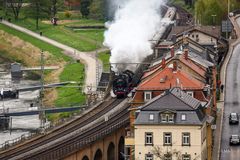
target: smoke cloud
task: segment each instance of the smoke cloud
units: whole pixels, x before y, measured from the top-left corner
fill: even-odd
[[[110,48],[111,52],[110,63],[134,63],[141,62],[144,58],[152,53],[151,44],[150,40],[158,30],[161,23],[160,6],[165,4],[164,0],[112,0],[109,4],[116,7],[117,5],[119,7],[115,13],[114,20],[106,23],[107,30],[104,35],[105,36],[104,45]],[[120,69],[119,66],[113,66],[115,71],[117,70],[126,69],[126,68],[130,69],[129,67],[125,66]]]

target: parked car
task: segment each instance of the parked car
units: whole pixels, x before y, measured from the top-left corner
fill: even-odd
[[[239,115],[236,113],[230,113],[229,120],[229,124],[238,124],[239,122]]]
[[[236,145],[240,144],[240,136],[238,135],[231,135],[230,138],[229,144],[232,145]]]

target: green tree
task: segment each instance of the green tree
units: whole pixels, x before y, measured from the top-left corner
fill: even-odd
[[[103,20],[104,18],[104,0],[93,0],[90,6],[90,12],[89,17],[95,19],[99,20]]]
[[[50,7],[49,10],[50,8],[50,12],[52,17],[56,17],[56,15],[58,11],[58,10],[62,9],[64,5],[63,6],[64,2],[63,0],[50,0],[50,4],[51,3],[49,7]]]
[[[204,24],[209,24],[207,25],[211,24],[215,25],[216,24],[220,24],[222,19],[224,18],[224,8],[222,7],[220,2],[218,1],[220,0],[210,0],[208,4],[207,9],[205,12],[204,17],[205,17],[204,22]]]
[[[198,23],[202,23],[202,18],[203,20],[204,15],[203,15],[206,8],[204,2],[204,0],[198,0],[196,4],[195,5],[195,11],[196,19],[200,22]]]
[[[27,12],[28,17],[34,18],[36,21],[36,28],[38,31],[39,27],[39,19],[46,18],[50,18],[50,12],[49,7],[50,9],[49,2],[48,0],[40,0],[42,1],[36,0],[31,0],[30,4],[27,9],[27,10],[26,14]]]
[[[15,20],[17,20],[18,19],[21,8],[22,8],[23,0],[8,0],[6,1],[9,6],[12,10],[12,12],[14,15]]]
[[[195,4],[195,15],[197,20],[202,24],[206,25],[217,24],[219,25],[222,22],[220,21],[227,18],[227,10],[228,0],[197,0]],[[238,0],[231,0],[230,7],[230,11],[232,11],[236,9],[240,9],[240,1]]]
[[[88,18],[90,12],[90,8],[89,10],[91,4],[91,0],[81,0],[80,5],[80,11],[82,15],[84,18]]]

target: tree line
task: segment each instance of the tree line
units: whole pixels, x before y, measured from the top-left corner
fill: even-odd
[[[24,4],[25,4],[27,8],[32,10],[40,8],[40,12],[45,12],[49,15],[54,17],[57,13],[58,10],[63,10],[64,8],[64,0],[0,0],[0,9],[4,10],[6,14],[8,10],[13,13],[16,20],[17,18],[18,20],[20,11]],[[72,3],[72,4],[80,2],[80,11],[83,17],[86,18],[91,17],[89,18],[103,19],[104,17],[105,0],[65,0],[65,2]]]
[[[228,1],[229,1],[229,5],[230,11],[232,11],[236,9],[240,9],[240,0],[184,0],[186,2],[184,3],[190,6],[190,7],[194,7],[195,11],[195,18],[197,19],[198,23],[205,25],[217,25],[221,24],[221,21],[225,19],[227,19],[228,11]],[[194,3],[195,1],[195,5]]]
[[[12,16],[16,20],[18,20],[22,8],[24,8],[24,14],[28,16],[26,17],[33,18],[36,20],[36,28],[38,29],[39,18],[40,19],[46,18],[49,19],[57,16],[58,11],[62,11],[66,10],[66,6],[64,4],[64,0],[5,0],[0,0],[0,9],[2,12],[2,16],[4,17],[8,17]],[[72,3],[79,2],[80,4],[79,8],[78,8],[83,18],[91,18],[100,20],[104,19],[104,5],[105,1],[103,0],[65,0],[66,1],[70,3]]]

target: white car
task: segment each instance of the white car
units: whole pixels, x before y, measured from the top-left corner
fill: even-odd
[[[230,138],[229,145],[236,145],[240,144],[240,136],[238,135],[231,135]]]

